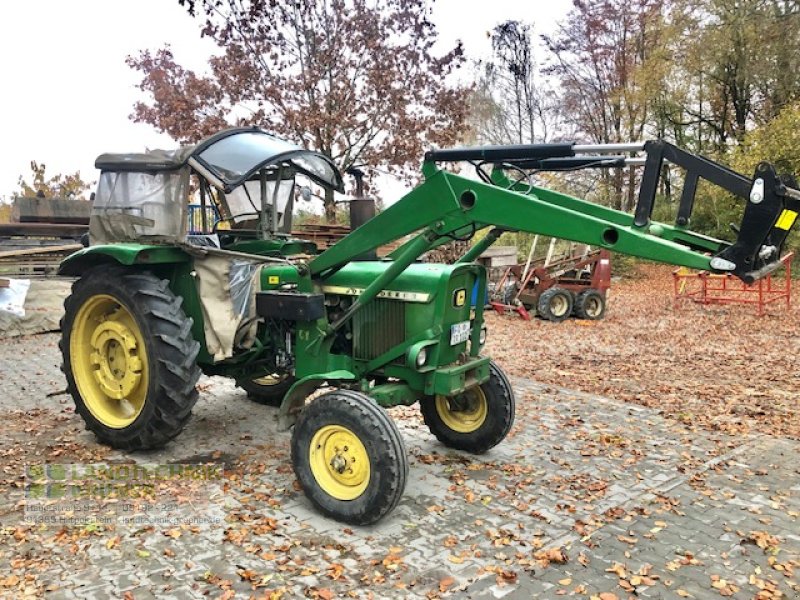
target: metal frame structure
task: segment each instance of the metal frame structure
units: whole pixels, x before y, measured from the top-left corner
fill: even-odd
[[[713,274],[705,271],[693,272],[680,268],[673,271],[673,305],[676,309],[686,300],[705,305],[755,305],[759,316],[765,316],[767,305],[782,302],[788,312],[791,307],[791,296],[792,280],[791,275],[794,252],[790,252],[781,258],[785,273],[780,279],[780,283],[776,283],[773,273],[749,285],[727,274]]]

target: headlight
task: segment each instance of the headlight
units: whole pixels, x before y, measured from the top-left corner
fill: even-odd
[[[426,363],[427,357],[427,352],[426,348],[421,348],[417,354],[415,362],[417,367],[422,367]]]
[[[487,329],[485,326],[481,328],[479,335],[479,343],[482,347],[485,343],[487,338]]]

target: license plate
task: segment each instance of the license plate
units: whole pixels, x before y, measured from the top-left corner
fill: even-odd
[[[465,342],[469,339],[471,330],[469,321],[459,322],[451,326],[450,345],[456,345]]]

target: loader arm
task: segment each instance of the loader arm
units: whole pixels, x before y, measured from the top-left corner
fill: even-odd
[[[688,153],[664,141],[641,144],[582,146],[575,144],[548,144],[462,148],[428,152],[423,167],[425,182],[309,263],[312,276],[322,277],[370,250],[414,233],[418,234],[391,254],[393,273],[399,273],[423,253],[450,240],[466,238],[487,227],[496,228],[484,249],[503,231],[522,231],[579,242],[650,260],[702,270],[733,273],[749,283],[763,276],[780,265],[779,252],[800,210],[800,192],[784,183],[767,162],[759,165],[752,180],[706,158]],[[568,170],[575,168],[613,168],[631,164],[645,165],[635,216],[596,204],[508,177],[505,169]],[[698,179],[705,179],[747,200],[738,240],[733,244],[687,230]],[[664,160],[685,168],[687,173],[677,221],[674,226],[650,221],[658,180]],[[437,162],[468,161],[478,166],[494,164],[492,173],[480,182],[439,169]],[[623,156],[580,156],[581,152],[645,152],[647,158],[632,160]],[[391,280],[390,274],[375,283],[375,295]]]

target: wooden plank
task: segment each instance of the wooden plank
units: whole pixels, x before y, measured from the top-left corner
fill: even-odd
[[[88,225],[78,224],[42,223],[0,223],[0,235],[7,236],[29,236],[52,237],[79,237],[88,231]]]
[[[0,288],[5,288],[10,287],[10,280],[5,278],[0,278]]]
[[[57,252],[70,252],[78,250],[84,247],[80,244],[71,244],[67,245],[53,246],[0,252],[0,258],[5,258],[45,254]]]

